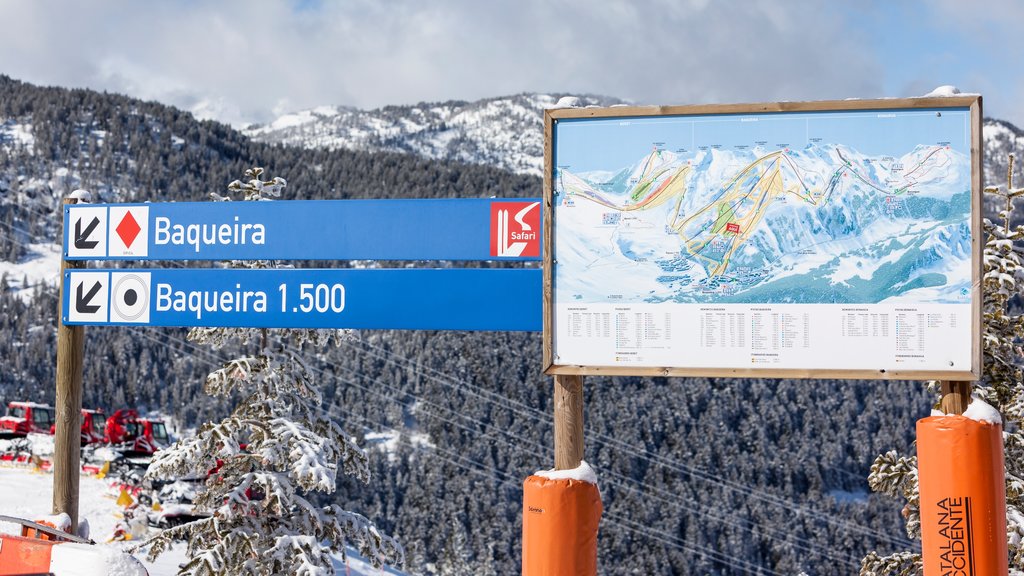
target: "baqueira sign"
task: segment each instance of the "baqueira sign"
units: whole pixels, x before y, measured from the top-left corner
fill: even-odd
[[[539,261],[542,239],[540,199],[489,199],[298,200],[271,202],[208,202],[93,205],[83,204],[65,206],[64,254],[66,260],[235,260],[258,259],[291,260],[490,260]]]
[[[540,331],[541,323],[541,271],[535,268],[501,269],[451,268],[366,269],[153,269],[94,269],[65,271],[62,307],[64,325],[111,325],[209,327],[322,328],[434,330]]]
[[[981,97],[968,97],[676,107],[559,109],[546,111],[545,244],[544,364],[547,374],[678,375],[977,380],[981,370]]]

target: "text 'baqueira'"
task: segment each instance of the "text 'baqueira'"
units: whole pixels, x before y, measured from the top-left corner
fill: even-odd
[[[257,223],[245,223],[239,222],[239,217],[235,216],[233,223],[209,224],[172,224],[168,217],[155,217],[154,222],[154,243],[158,245],[170,244],[183,246],[188,245],[193,246],[197,254],[201,252],[201,247],[217,245],[264,245],[266,232],[263,224]]]

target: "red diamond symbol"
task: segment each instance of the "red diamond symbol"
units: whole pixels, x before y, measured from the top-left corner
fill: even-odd
[[[120,237],[126,248],[130,248],[132,243],[136,238],[141,230],[139,225],[129,210],[118,225],[115,230],[119,237]]]

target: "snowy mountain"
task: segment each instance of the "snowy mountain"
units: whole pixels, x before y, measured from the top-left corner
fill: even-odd
[[[542,110],[554,106],[561,95],[535,94],[520,94],[469,102],[422,103],[410,106],[390,106],[374,110],[326,106],[285,115],[266,125],[251,126],[241,132],[257,141],[311,148],[406,152],[429,158],[491,165],[518,173],[541,176],[543,163],[543,135]],[[598,96],[581,96],[579,104],[607,106],[624,102],[614,98]]]
[[[543,164],[543,134],[542,111],[558,102],[559,95],[523,93],[518,95],[491,98],[470,102],[421,103],[409,106],[392,106],[371,110],[339,106],[327,106],[286,114],[265,125],[252,125],[241,132],[256,141],[296,146],[309,149],[387,151],[415,154],[426,158],[455,160],[461,162],[487,164],[522,174],[541,176]],[[1005,120],[984,119],[983,132],[985,148],[985,183],[989,186],[1005,186],[1008,153],[1016,153],[1019,158],[1024,152],[1024,131]],[[609,106],[626,102],[609,96],[582,96],[580,105]],[[23,131],[11,128],[7,137],[11,140],[25,137]],[[0,129],[0,143],[4,133]]]
[[[1009,154],[1014,153],[1018,160],[1024,158],[1024,131],[1012,124],[1002,120],[988,118],[984,120],[983,131],[984,148],[985,186],[1005,186],[1006,182],[1007,159]],[[1015,178],[1015,187],[1021,186],[1021,178]],[[1015,173],[1021,174],[1021,166],[1017,162]]]

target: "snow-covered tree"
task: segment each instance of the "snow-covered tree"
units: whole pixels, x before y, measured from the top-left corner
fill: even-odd
[[[345,337],[344,331],[328,330],[194,328],[188,339],[216,347],[235,342],[255,350],[252,354],[233,359],[207,377],[205,388],[209,394],[239,401],[234,411],[220,422],[203,425],[194,437],[184,439],[156,456],[146,475],[153,478],[170,478],[207,473],[204,492],[195,501],[196,508],[211,516],[167,530],[144,543],[152,560],[177,539],[188,540],[187,560],[178,575],[263,574],[334,575],[331,553],[344,555],[344,547],[349,544],[376,565],[401,565],[404,553],[396,541],[380,533],[367,518],[334,505],[316,506],[311,498],[312,492],[334,493],[338,470],[368,482],[367,456],[321,406],[321,395],[298,351],[305,344],[321,347]],[[261,167],[245,171],[245,182],[235,181],[228,186],[229,193],[244,195],[244,200],[259,201],[280,195],[285,179],[263,180]],[[268,261],[232,262],[232,267],[267,268],[274,264]],[[212,194],[215,200],[227,201],[231,198]]]
[[[996,223],[985,219],[984,226],[986,241],[983,260],[983,379],[975,385],[974,394],[998,409],[1003,415],[1009,561],[1010,575],[1024,576],[1024,487],[1024,380],[1022,338],[1024,334],[1024,315],[1019,314],[1020,303],[1010,303],[1018,293],[1016,285],[1024,280],[1024,226],[1011,227],[1015,200],[1024,195],[1024,188],[1013,188],[1014,156],[1010,155],[1006,190],[995,187],[986,188],[985,193],[997,196],[1003,203]],[[877,457],[867,480],[874,491],[905,499],[907,503],[903,510],[908,537],[920,538],[920,515],[916,456],[903,456],[894,450]],[[873,551],[862,562],[861,576],[908,576],[920,574],[921,558],[919,554],[904,551],[884,557]]]

